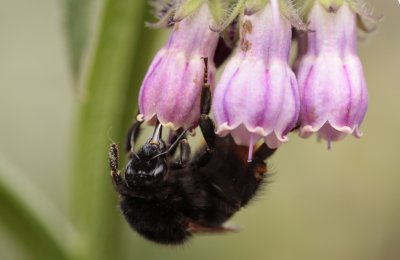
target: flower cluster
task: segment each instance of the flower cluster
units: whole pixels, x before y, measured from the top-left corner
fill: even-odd
[[[237,144],[252,147],[257,141],[262,140],[271,148],[276,148],[288,140],[287,134],[298,128],[301,137],[307,137],[314,133],[329,142],[339,140],[349,134],[361,136],[359,128],[364,118],[367,109],[368,97],[362,66],[356,52],[357,28],[357,19],[365,22],[360,28],[366,30],[366,22],[374,22],[373,18],[360,1],[352,0],[314,0],[304,1],[302,20],[290,0],[238,0],[230,5],[226,1],[220,0],[211,1],[201,0],[171,1],[161,1],[164,5],[153,3],[161,15],[161,20],[156,26],[164,25],[173,27],[169,40],[154,58],[140,89],[139,102],[141,117],[148,121],[156,117],[162,124],[174,128],[192,128],[196,126],[200,117],[199,102],[204,66],[201,57],[208,57],[210,62],[208,76],[213,87],[213,112],[217,126],[217,134],[221,136],[231,134]],[[219,55],[220,46],[234,46],[233,50],[218,83],[214,88],[215,74],[215,65],[212,59]],[[294,38],[298,44],[297,57],[292,67],[289,63],[291,46]]]

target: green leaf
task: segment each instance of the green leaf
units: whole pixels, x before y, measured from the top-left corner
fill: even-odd
[[[72,217],[80,232],[83,242],[79,259],[118,259],[120,239],[120,222],[122,218],[117,207],[118,197],[112,186],[108,162],[108,150],[111,138],[119,144],[121,144],[128,126],[133,120],[133,116],[137,110],[137,95],[139,84],[142,80],[152,53],[149,51],[153,43],[153,38],[156,33],[145,27],[144,23],[147,18],[148,8],[145,1],[107,0],[105,2],[98,35],[97,44],[94,48],[94,55],[89,65],[88,74],[86,78],[83,101],[79,106],[73,158],[72,201]]]
[[[56,209],[52,206],[47,197],[40,193],[40,191],[25,179],[23,175],[20,173],[2,157],[0,155],[0,221],[9,232],[24,250],[31,259],[72,259],[72,247],[70,243],[71,240],[78,241],[71,226]]]
[[[67,39],[67,43],[72,71],[73,77],[76,83],[80,77],[79,73],[81,70],[83,58],[89,39],[89,31],[90,17],[93,12],[91,12],[93,4],[93,0],[64,0],[65,20],[65,26]]]

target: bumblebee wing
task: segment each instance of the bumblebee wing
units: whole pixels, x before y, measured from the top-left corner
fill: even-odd
[[[227,233],[236,232],[240,231],[240,227],[232,224],[225,224],[221,226],[217,227],[211,227],[205,226],[199,223],[192,220],[187,221],[186,229],[187,231],[193,233],[216,233],[214,234]]]
[[[226,194],[223,189],[218,185],[212,182],[210,184],[209,192],[232,207],[233,208],[237,208],[235,209],[239,210],[241,206],[241,201],[233,199],[226,195]]]

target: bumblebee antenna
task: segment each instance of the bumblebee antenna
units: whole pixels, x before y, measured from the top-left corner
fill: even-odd
[[[129,130],[129,147],[129,153],[139,159],[139,157],[135,150],[134,151],[135,138],[137,135],[140,127],[144,121],[137,120],[135,123],[133,123]]]

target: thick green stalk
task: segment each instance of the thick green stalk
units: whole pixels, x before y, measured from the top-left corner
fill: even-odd
[[[118,259],[119,231],[119,221],[120,217],[117,206],[117,196],[112,187],[109,171],[107,154],[111,138],[121,145],[128,124],[136,106],[137,101],[135,93],[139,91],[132,86],[132,82],[143,77],[143,73],[137,74],[137,70],[143,71],[143,66],[149,66],[140,59],[152,42],[145,42],[148,38],[149,31],[144,26],[147,11],[146,1],[106,0],[104,6],[103,14],[93,58],[89,66],[83,101],[79,108],[73,159],[72,206],[73,210],[72,215],[83,239],[83,243],[79,254],[81,259]]]
[[[26,254],[31,259],[71,259],[72,249],[69,243],[71,236],[73,232],[70,225],[56,209],[52,206],[47,197],[46,197],[20,174],[16,169],[0,157],[0,221],[9,234],[14,237]],[[71,238],[76,241],[76,237]]]

